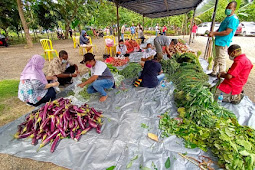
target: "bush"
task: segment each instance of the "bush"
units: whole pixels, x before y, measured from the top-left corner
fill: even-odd
[[[156,31],[150,30],[146,30],[145,29],[144,34],[153,35],[157,34],[156,33]]]
[[[168,30],[166,33],[167,36],[171,36],[175,35],[175,30]]]
[[[86,31],[88,36],[94,36],[93,31],[91,30],[87,30],[89,31]]]

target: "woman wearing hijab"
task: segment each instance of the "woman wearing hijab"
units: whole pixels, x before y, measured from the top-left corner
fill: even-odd
[[[34,55],[29,61],[25,67],[21,74],[18,93],[18,98],[22,101],[34,106],[37,106],[41,104],[55,99],[56,95],[55,89],[53,87],[59,86],[59,82],[57,82],[57,78],[54,76],[47,76],[46,78],[42,70],[44,66],[45,61],[43,57],[39,55]],[[53,83],[48,83],[47,79],[48,80],[52,80],[56,82]]]
[[[83,30],[81,31],[80,40],[80,44],[81,46],[86,48],[88,52],[89,51],[91,51],[89,50],[93,47],[90,45],[90,41],[88,37],[87,38],[87,34],[85,30]]]

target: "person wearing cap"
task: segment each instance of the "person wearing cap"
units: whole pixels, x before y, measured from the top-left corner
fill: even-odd
[[[68,62],[68,54],[65,50],[61,50],[59,53],[59,57],[58,58],[54,58],[50,63],[48,69],[48,76],[56,76],[58,79],[58,83],[59,81],[60,85],[70,84],[72,79],[72,77],[76,77],[79,72],[78,67],[76,64],[72,64],[69,60]]]
[[[155,46],[159,62],[163,57],[163,52],[162,47],[165,46],[165,50],[167,54],[168,57],[172,56],[171,55],[169,47],[170,43],[170,38],[168,38],[168,37],[164,35],[159,35],[161,36],[157,36],[154,40],[154,46]]]
[[[87,65],[86,66],[91,69],[91,77],[86,81],[78,85],[78,86],[82,88],[87,85],[89,85],[87,89],[87,91],[89,94],[99,92],[101,95],[100,100],[98,101],[103,102],[108,98],[106,91],[105,93],[105,89],[109,89],[113,87],[114,85],[114,78],[111,72],[105,63],[101,61],[97,60],[95,60],[94,56],[92,53],[88,53],[84,55],[84,59],[80,62]]]
[[[235,44],[229,47],[228,50],[229,59],[234,61],[234,62],[230,68],[227,73],[223,72],[221,72],[218,76],[218,78],[224,78],[224,80],[217,88],[217,90],[215,94],[215,100],[217,100],[219,95],[223,94],[223,101],[228,102],[230,102],[234,104],[239,104],[243,97],[243,87],[246,83],[248,79],[248,77],[253,66],[251,62],[246,56],[246,55],[242,53],[241,48],[239,45]]]
[[[88,37],[87,38],[87,34],[85,30],[82,30],[81,33],[80,40],[80,44],[81,46],[86,48],[88,52],[89,51],[90,51],[92,47],[93,46],[89,45],[90,41]]]

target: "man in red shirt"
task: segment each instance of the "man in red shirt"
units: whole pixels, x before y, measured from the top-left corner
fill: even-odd
[[[196,34],[196,32],[198,27],[197,26],[195,22],[194,25],[192,27],[192,37],[193,35],[192,44],[195,38]]]
[[[164,36],[165,35],[166,35],[167,28],[165,24],[162,30]]]
[[[228,52],[230,60],[233,60],[234,62],[231,67],[228,71],[227,73],[223,72],[218,75],[218,78],[224,78],[224,80],[217,88],[217,90],[215,96],[215,100],[217,100],[219,95],[223,94],[223,101],[228,102],[232,102],[230,103],[236,104],[240,103],[243,97],[243,92],[242,94],[243,87],[246,83],[248,79],[248,77],[253,66],[251,62],[246,56],[245,54],[242,54],[241,48],[239,45],[235,44],[233,45],[232,45],[228,48]]]

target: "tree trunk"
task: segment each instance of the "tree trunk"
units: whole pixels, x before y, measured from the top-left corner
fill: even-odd
[[[18,36],[18,41],[20,38],[19,31],[16,32]]]
[[[78,24],[78,28],[81,35],[81,26],[82,25]]]
[[[29,29],[25,18],[24,15],[22,7],[23,7],[21,0],[17,0],[18,9],[20,17],[22,24],[22,25],[24,29],[25,34],[27,43],[27,47],[33,47],[33,44],[32,39],[29,33]]]
[[[70,23],[69,21],[66,21],[65,30],[65,39],[68,39],[68,36]]]

